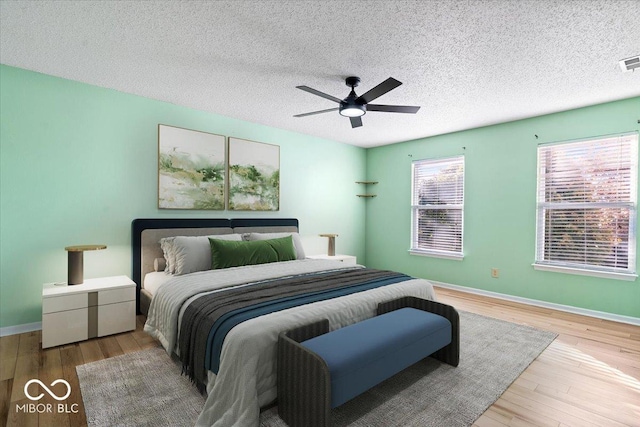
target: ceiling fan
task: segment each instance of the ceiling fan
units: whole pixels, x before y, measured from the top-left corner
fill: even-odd
[[[390,105],[370,104],[368,103],[401,85],[401,82],[391,77],[368,91],[362,95],[358,96],[355,92],[355,88],[361,82],[359,77],[352,76],[346,78],[346,85],[351,87],[351,91],[347,97],[341,100],[335,97],[306,86],[295,86],[297,88],[313,94],[338,103],[339,107],[316,111],[302,114],[294,115],[294,117],[302,117],[334,111],[338,110],[341,115],[350,118],[352,128],[363,126],[361,116],[369,111],[403,113],[409,113],[414,114],[421,108],[418,106],[406,106]]]

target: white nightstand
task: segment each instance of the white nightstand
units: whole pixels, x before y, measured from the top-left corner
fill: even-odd
[[[53,284],[47,284],[43,286],[42,299],[42,347],[46,348],[132,330],[136,328],[136,284],[126,276],[109,277],[92,279],[85,279],[83,285],[57,286]]]
[[[344,255],[336,254],[335,256],[323,255],[313,255],[307,256],[307,258],[314,259],[322,259],[340,261],[346,264],[351,265],[356,265],[357,261],[355,256],[348,255]]]

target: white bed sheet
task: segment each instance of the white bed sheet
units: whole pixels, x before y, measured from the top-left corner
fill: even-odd
[[[144,289],[150,293],[151,295],[155,295],[158,288],[173,277],[173,275],[162,272],[150,272],[145,275],[143,283],[144,285]]]

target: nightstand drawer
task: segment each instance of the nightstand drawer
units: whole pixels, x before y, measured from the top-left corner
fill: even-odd
[[[128,301],[134,301],[136,298],[136,288],[132,286],[125,288],[117,289],[101,291],[98,292],[98,305],[102,306],[103,305],[116,303]]]
[[[88,339],[88,308],[84,308],[74,310],[64,311],[53,313],[43,315],[42,328],[42,347],[46,348],[84,340]]]
[[[53,297],[43,298],[42,302],[43,308],[43,314],[79,309],[88,307],[88,297],[86,293],[78,293],[80,294],[75,294]]]
[[[98,306],[98,336],[103,336],[134,330],[136,326],[136,321],[135,312],[136,306],[135,301],[131,301]]]

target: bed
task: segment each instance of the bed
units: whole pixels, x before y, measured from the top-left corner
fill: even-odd
[[[329,321],[332,330],[373,317],[378,303],[406,296],[436,300],[430,282],[394,272],[368,269],[361,266],[349,266],[340,262],[305,258],[298,236],[297,219],[136,219],[132,223],[133,276],[138,288],[138,310],[147,315],[145,331],[160,341],[167,352],[180,358],[185,373],[208,394],[197,424],[201,426],[258,426],[260,410],[274,403],[277,397],[276,378],[276,353],[278,334],[283,331],[325,318]],[[224,266],[227,249],[246,245],[237,241],[266,241],[255,245],[287,245],[285,258],[278,262],[250,265],[229,264],[231,268],[211,268]],[[198,260],[191,248],[195,241],[199,245],[211,244],[207,269],[205,256]],[[165,255],[167,238],[175,245],[174,250],[179,255],[170,260]],[[167,262],[185,274],[169,274],[163,271]],[[180,242],[188,242],[188,250],[182,250]]]

